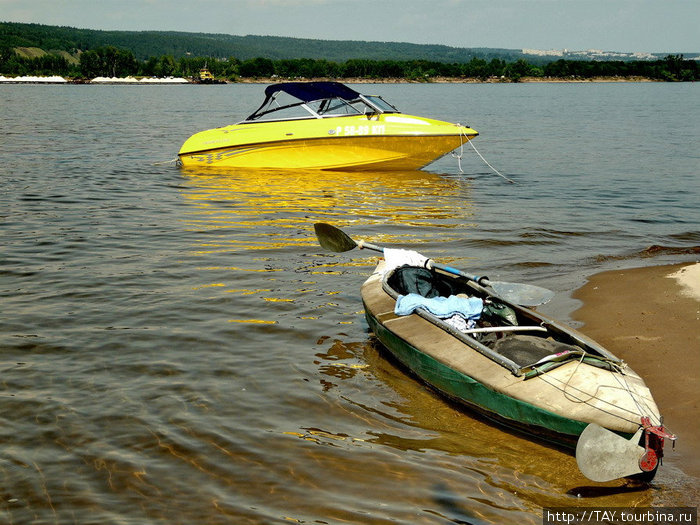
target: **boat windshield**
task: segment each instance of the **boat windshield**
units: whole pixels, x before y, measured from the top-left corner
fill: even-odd
[[[374,106],[378,109],[383,113],[394,113],[399,112],[398,109],[384,100],[379,96],[365,96],[361,96],[368,101],[370,105]]]
[[[318,118],[325,118],[356,115],[373,115],[383,113],[392,113],[399,112],[396,108],[378,96],[368,96],[360,94],[341,84],[332,82],[322,83],[294,83],[269,86],[266,90],[267,97],[261,106],[243,122],[288,120]]]
[[[326,99],[309,102],[307,105],[312,109],[320,116],[326,117],[335,116],[344,116],[363,113],[359,109],[350,102],[339,98],[334,98],[332,99]]]

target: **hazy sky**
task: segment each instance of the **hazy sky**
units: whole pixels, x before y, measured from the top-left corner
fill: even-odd
[[[367,40],[441,44],[458,47],[488,47],[584,50],[589,49],[653,52],[700,52],[700,0],[0,0],[0,21],[27,22],[97,29],[136,30],[170,30],[241,35],[252,34],[340,40]]]

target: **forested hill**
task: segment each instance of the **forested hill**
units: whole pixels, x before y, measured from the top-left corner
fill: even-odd
[[[266,36],[238,36],[232,35],[158,31],[108,31],[8,22],[0,22],[0,48],[39,48],[48,52],[64,51],[74,55],[78,52],[108,46],[130,50],[136,59],[145,60],[150,57],[168,55],[177,58],[188,56],[206,56],[220,58],[235,57],[241,61],[260,57],[276,60],[306,58],[342,62],[359,57],[370,60],[427,60],[441,62],[467,62],[475,57],[489,60],[493,58],[514,61],[523,56],[520,50],[485,48],[457,48],[441,45],[426,45],[391,42],[335,41]]]
[[[448,46],[387,42],[334,41],[265,36],[240,36],[217,34],[148,31],[142,32],[94,30],[32,24],[0,22],[0,75],[58,75],[79,80],[99,77],[154,76],[158,77],[181,76],[194,79],[205,66],[219,80],[236,81],[242,78],[332,78],[399,79],[415,81],[430,81],[435,78],[457,78],[496,79],[517,82],[524,78],[589,79],[599,77],[642,78],[667,81],[700,81],[700,61],[677,55],[640,60],[585,60],[578,56],[568,59],[528,55],[516,50],[485,48],[454,48]]]

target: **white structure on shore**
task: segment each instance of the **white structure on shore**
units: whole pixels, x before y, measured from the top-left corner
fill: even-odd
[[[183,78],[176,77],[158,78],[145,78],[139,79],[132,77],[119,78],[117,77],[96,77],[90,81],[90,83],[103,84],[133,84],[137,85],[152,84],[186,84],[190,82]],[[0,74],[0,83],[25,83],[48,84],[63,84],[68,82],[65,78],[58,76],[41,77],[39,76],[28,76],[6,77]]]
[[[35,76],[29,76],[7,77],[0,75],[0,83],[44,83],[42,84],[50,83],[54,84],[63,83],[67,83],[67,80],[65,78],[58,76],[43,77]]]
[[[90,83],[103,84],[185,84],[190,82],[182,77],[171,77],[163,78],[147,77],[140,79],[130,76],[122,78],[114,77],[97,77],[91,80]]]

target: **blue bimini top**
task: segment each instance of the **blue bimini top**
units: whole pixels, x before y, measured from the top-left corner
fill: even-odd
[[[305,102],[330,98],[341,98],[349,101],[357,99],[360,93],[352,89],[341,83],[328,81],[319,81],[315,82],[291,82],[275,84],[268,86],[265,91],[267,99],[272,98],[277,92],[282,91]]]

